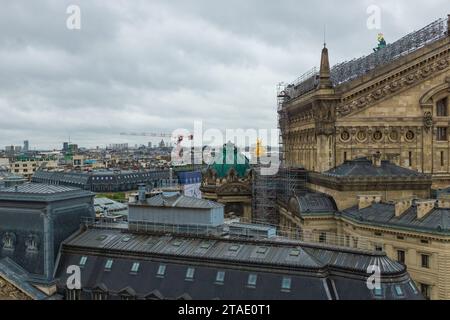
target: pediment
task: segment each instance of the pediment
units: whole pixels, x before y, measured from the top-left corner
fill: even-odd
[[[450,64],[450,49],[446,49],[445,54],[441,52],[437,53],[433,56],[426,59],[419,59],[413,64],[405,70],[405,66],[399,63],[397,68],[375,78],[369,80],[365,83],[359,84],[357,88],[348,90],[348,92],[343,92],[341,104],[337,108],[337,117],[342,118],[359,113],[376,104],[398,94],[403,91],[407,90],[436,77],[444,72],[448,71]]]

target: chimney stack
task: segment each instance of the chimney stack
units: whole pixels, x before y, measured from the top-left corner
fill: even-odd
[[[381,195],[359,195],[358,198],[358,209],[361,210],[365,208],[372,206],[372,204],[381,202]]]
[[[398,217],[405,213],[412,205],[413,201],[413,199],[409,199],[405,200],[399,201],[395,203],[395,216]]]
[[[381,154],[379,151],[375,153],[372,158],[372,162],[373,166],[377,167],[381,167]]]
[[[437,203],[437,207],[443,209],[450,209],[450,199],[447,199],[442,198],[438,199]]]
[[[417,211],[417,219],[421,219],[425,217],[427,215],[434,209],[436,204],[436,200],[423,200],[419,201],[416,201]]]

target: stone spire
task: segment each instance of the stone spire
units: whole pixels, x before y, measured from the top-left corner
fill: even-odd
[[[330,78],[330,66],[328,53],[328,49],[326,48],[326,44],[324,44],[324,47],[322,51],[319,78],[319,88],[324,89],[328,88],[332,88],[332,84]]]

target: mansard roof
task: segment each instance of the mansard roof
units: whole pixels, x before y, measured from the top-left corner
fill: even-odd
[[[25,201],[40,201],[45,202],[56,201],[66,199],[85,197],[94,197],[93,193],[76,188],[64,186],[44,184],[34,183],[28,183],[16,186],[0,190],[0,200]]]
[[[372,161],[366,157],[362,157],[353,160],[349,160],[338,166],[325,172],[324,175],[338,177],[399,177],[412,178],[431,179],[429,175],[421,173],[417,171],[402,167],[386,160],[382,160],[380,166],[375,166]]]
[[[420,294],[411,287],[411,281],[404,266],[388,258],[385,254],[316,244],[309,244],[293,241],[258,241],[231,239],[216,237],[195,238],[177,235],[137,234],[130,233],[125,230],[111,230],[92,228],[68,239],[62,247],[61,257],[56,275],[61,291],[65,288],[67,266],[79,263],[81,257],[88,257],[83,268],[82,287],[88,290],[102,283],[108,288],[110,294],[118,296],[125,286],[132,288],[139,299],[148,297],[150,292],[158,292],[160,296],[170,299],[189,296],[193,299],[230,299],[234,300],[305,299],[376,299],[375,294],[366,287],[367,267],[371,265],[380,265],[384,299],[421,299]],[[283,290],[281,285],[285,276],[291,279],[291,286],[290,290]],[[217,271],[226,272],[222,283],[217,284]],[[256,275],[257,280],[256,285],[249,285],[248,281],[250,274]],[[404,295],[399,298],[394,289],[397,285],[403,289]],[[107,259],[113,259],[112,268],[104,272]],[[139,263],[139,271],[135,274],[130,272],[134,263]],[[193,277],[186,279],[188,268],[194,268]],[[165,265],[162,274],[157,275],[161,265]]]
[[[405,230],[435,234],[440,235],[450,235],[450,209],[435,207],[424,217],[420,219],[418,217],[417,210],[417,206],[415,203],[401,215],[397,217],[395,215],[395,203],[374,203],[369,207],[362,209],[358,209],[358,205],[348,209],[338,214],[345,218],[351,219],[358,223],[372,225],[380,227],[386,226],[390,229],[394,229],[396,228]]]

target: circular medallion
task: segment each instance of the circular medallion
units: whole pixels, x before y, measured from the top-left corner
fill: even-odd
[[[410,130],[410,132],[409,130],[406,134],[406,140],[411,141],[415,138],[415,136],[414,132]]]
[[[397,141],[398,139],[398,132],[394,130],[390,132],[389,137],[392,141]]]
[[[367,135],[365,131],[359,131],[357,134],[357,139],[360,141],[365,141],[367,139]]]
[[[348,131],[343,131],[345,132],[342,132],[341,136],[341,140],[344,141],[348,141],[350,139],[350,135]]]
[[[383,136],[381,131],[377,130],[379,131],[375,131],[373,135],[373,139],[376,141],[380,141],[381,140]]]

